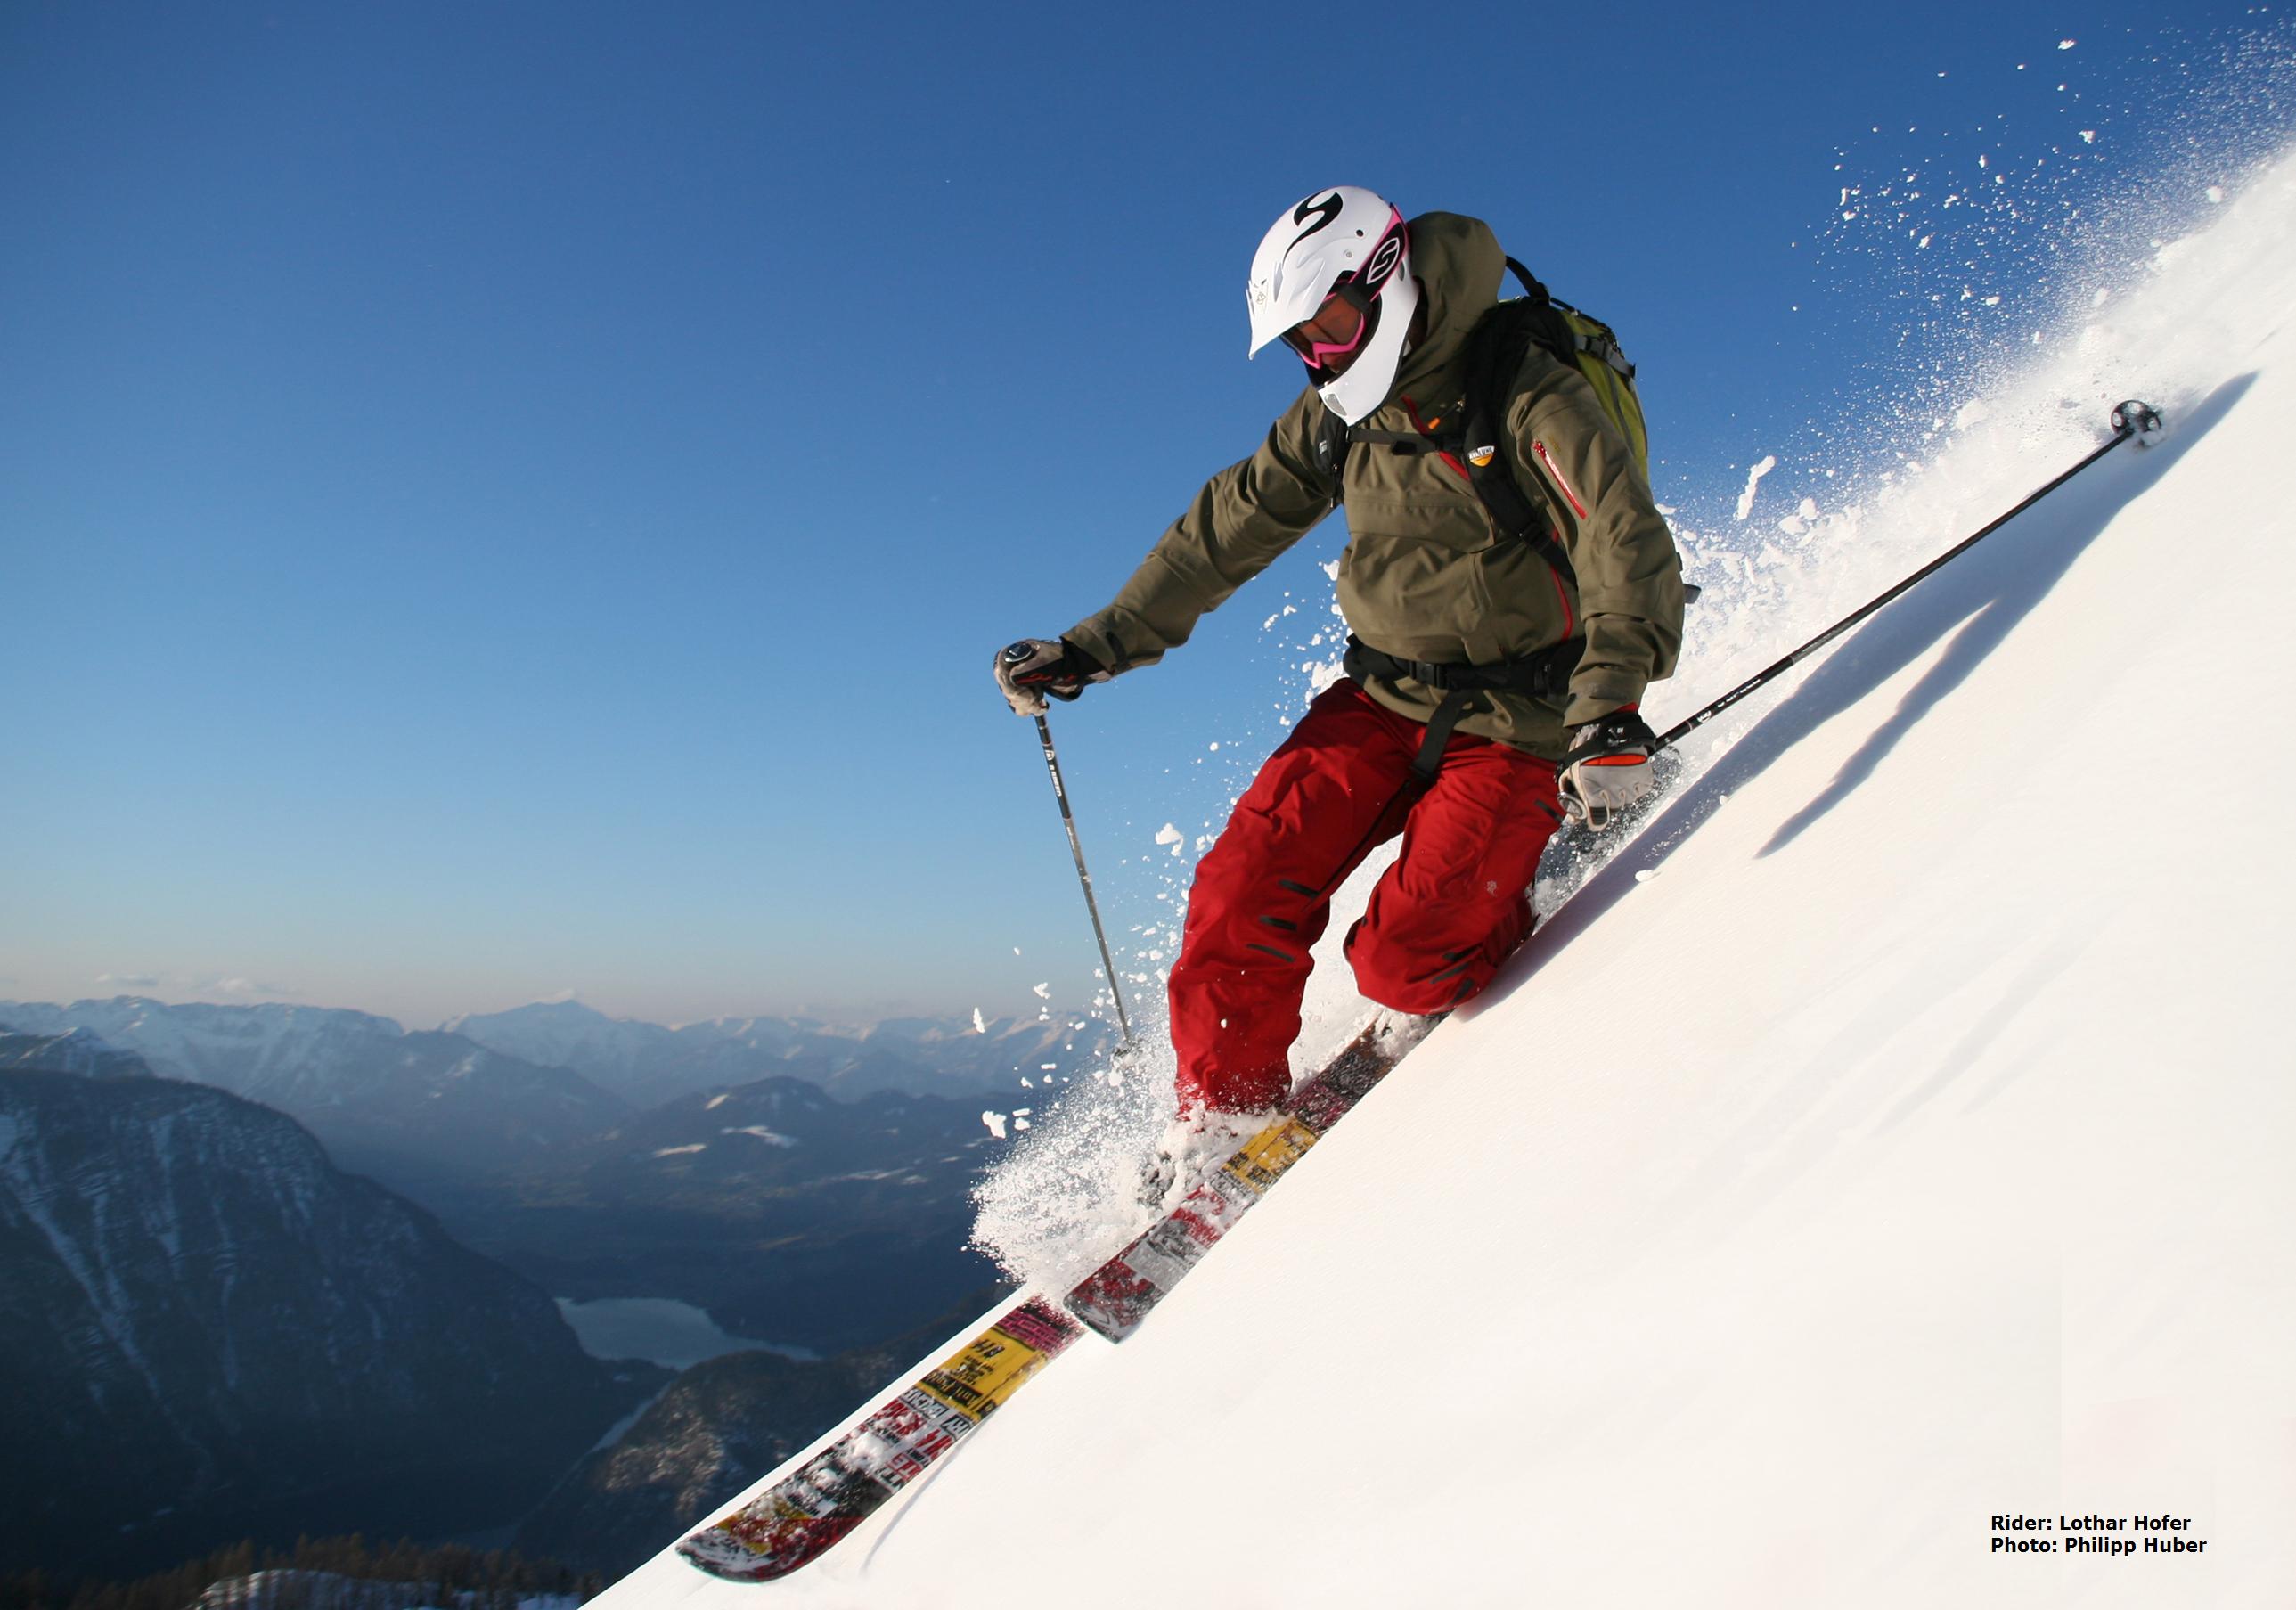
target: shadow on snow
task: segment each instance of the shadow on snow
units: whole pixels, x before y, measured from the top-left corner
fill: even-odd
[[[2007,637],[2127,505],[2151,489],[2189,448],[2225,417],[2259,377],[2252,372],[2226,382],[2175,421],[2157,445],[2129,454],[2122,472],[2085,476],[2059,489],[2043,505],[2055,517],[2034,523],[2030,512],[1912,589],[1849,635],[1622,851],[1598,870],[1547,920],[1482,996],[1461,1010],[1470,1017],[1505,999],[1537,975],[1547,959],[1635,886],[1636,875],[1658,869],[1717,808],[1824,723],[1849,710],[1952,633],[1945,652],[1816,797],[1780,826],[1757,855],[1764,858],[1785,847],[1860,786],[1907,733]],[[1940,809],[1958,809],[1959,778],[1936,781]]]

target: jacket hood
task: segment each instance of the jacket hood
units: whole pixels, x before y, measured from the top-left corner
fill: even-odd
[[[1432,390],[1429,380],[1457,366],[1468,334],[1482,314],[1496,303],[1505,272],[1505,253],[1489,226],[1480,219],[1443,212],[1428,212],[1408,221],[1411,269],[1423,284],[1427,317],[1426,337],[1405,356],[1389,399],[1418,388]]]

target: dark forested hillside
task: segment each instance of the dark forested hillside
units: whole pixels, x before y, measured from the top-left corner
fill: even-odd
[[[0,1071],[0,1567],[95,1567],[112,1576],[182,1558],[226,1536],[285,1543],[299,1532],[377,1531],[439,1536],[513,1520],[611,1425],[667,1378],[650,1366],[614,1368],[586,1358],[544,1291],[452,1240],[430,1215],[368,1180],[339,1172],[310,1134],[283,1115],[214,1088],[165,1080]]]

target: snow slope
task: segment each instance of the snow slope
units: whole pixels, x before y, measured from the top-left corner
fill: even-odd
[[[603,1610],[748,1605],[2277,1606],[2296,1602],[2296,1067],[2280,1017],[2289,951],[2291,747],[2273,728],[2295,636],[2296,167],[2268,170],[2225,207],[2213,233],[2131,267],[2128,284],[1958,415],[1931,457],[1850,509],[1816,512],[1855,545],[1808,565],[1796,607],[1853,604],[2101,439],[2106,407],[2141,393],[2171,419],[2169,439],[2120,452],[1700,739],[1690,780],[1640,840],[1595,875],[1543,928],[1494,991],[1446,1024],[1120,1349],[1086,1338],[921,1488],[789,1582],[741,1589],[663,1555],[607,1592]],[[2206,1548],[2165,1556],[1995,1552],[1994,1516],[2120,1521],[2104,1538],[2175,1537]],[[1652,700],[1661,727],[1815,628],[1782,612],[1736,656],[1714,653]],[[2135,1532],[2129,1516],[2173,1515],[2180,1531]]]

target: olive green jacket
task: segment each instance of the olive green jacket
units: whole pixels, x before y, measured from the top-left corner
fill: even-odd
[[[1360,443],[1348,453],[1341,485],[1318,468],[1314,447],[1324,406],[1311,386],[1276,421],[1257,453],[1212,477],[1108,606],[1064,635],[1117,673],[1152,663],[1188,638],[1199,617],[1221,604],[1343,501],[1350,536],[1337,574],[1338,598],[1349,626],[1367,645],[1403,660],[1487,664],[1523,657],[1580,633],[1587,645],[1562,700],[1495,692],[1491,710],[1463,719],[1457,727],[1555,760],[1566,751],[1566,727],[1639,702],[1647,683],[1670,675],[1679,650],[1684,596],[1676,547],[1627,443],[1581,374],[1534,349],[1525,361],[1506,419],[1516,481],[1546,507],[1578,576],[1575,588],[1528,545],[1501,537],[1462,469],[1435,453],[1402,454]],[[1487,224],[1455,214],[1427,213],[1410,223],[1411,267],[1423,284],[1428,330],[1404,358],[1391,398],[1361,424],[1374,431],[1433,430],[1464,404],[1463,345],[1480,315],[1496,302],[1505,256]],[[1408,678],[1371,679],[1365,690],[1385,707],[1423,722],[1443,695]]]

